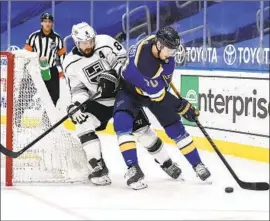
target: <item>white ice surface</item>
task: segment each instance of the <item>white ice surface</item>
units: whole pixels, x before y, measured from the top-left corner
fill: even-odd
[[[8,188],[4,186],[4,172],[1,177],[1,220],[80,220],[136,220],[141,219],[162,220],[215,219],[225,220],[234,219],[249,220],[253,219],[260,220],[269,220],[269,191],[250,191],[241,189],[233,179],[217,155],[213,153],[200,151],[201,158],[211,171],[213,184],[209,185],[202,184],[195,176],[193,171],[183,156],[172,145],[165,145],[173,158],[182,167],[185,182],[171,180],[158,166],[144,149],[138,147],[138,155],[140,164],[146,176],[146,180],[149,186],[146,190],[135,191],[128,188],[123,177],[126,170],[121,154],[117,146],[115,136],[102,135],[103,153],[105,159],[110,170],[110,175],[113,182],[111,186],[99,187],[94,186],[89,183],[84,184],[56,185],[21,185]],[[226,158],[242,180],[249,181],[269,181],[269,164],[255,162],[233,157],[226,156]],[[230,194],[224,192],[226,186],[234,187],[234,192]]]

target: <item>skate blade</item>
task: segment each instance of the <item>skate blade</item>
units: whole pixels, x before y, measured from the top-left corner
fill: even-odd
[[[202,185],[212,185],[213,183],[211,178],[210,177],[205,180],[201,180],[198,176],[198,183]]]
[[[212,185],[212,178],[210,174],[205,180],[201,180],[199,176],[198,178],[202,183],[210,185],[211,183]]]
[[[209,178],[204,181],[201,181],[207,185],[212,185],[213,183],[213,181]]]
[[[180,177],[175,181],[179,181],[180,183],[187,184],[192,184],[199,185],[197,184],[202,185],[212,185],[212,183],[213,183],[211,179],[209,178],[204,181],[202,181],[198,176],[196,180],[192,180],[186,179],[182,177]]]
[[[185,182],[186,180],[180,175],[176,180],[181,182]]]
[[[174,177],[169,174],[168,175],[168,176],[175,180],[181,180],[182,178],[181,179],[182,174],[180,174],[176,177]]]
[[[141,181],[137,181],[139,182],[132,183],[129,185],[132,189],[137,190],[139,190],[144,189],[148,187],[149,186]]]
[[[111,181],[109,177],[107,176],[102,176],[104,177],[92,178],[89,180],[96,186],[107,186],[111,184]]]
[[[98,186],[106,186],[111,185],[111,182],[101,183],[96,183],[92,182],[93,185]]]

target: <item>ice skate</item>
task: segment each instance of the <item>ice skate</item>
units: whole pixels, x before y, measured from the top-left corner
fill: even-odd
[[[171,178],[176,179],[181,178],[181,176],[180,176],[182,172],[182,171],[179,166],[170,159],[169,159],[163,163],[164,164],[159,166],[162,168],[163,172],[164,170]],[[154,160],[158,163],[160,163],[156,160]]]
[[[98,161],[94,158],[90,160],[89,163],[93,170],[93,171],[88,177],[91,182],[95,185],[100,186],[110,185],[111,184],[111,180],[108,175],[109,172],[107,167],[103,159],[102,158],[99,160]]]
[[[194,169],[194,170],[199,178],[203,181],[207,181],[212,182],[208,179],[211,175],[211,174],[207,167],[202,163],[200,163],[192,168]]]
[[[131,187],[132,189],[137,190],[143,189],[148,187],[148,185],[144,183],[144,175],[141,169],[138,164],[135,164],[131,166],[128,168],[127,174],[126,172],[125,177],[127,180],[127,185]]]

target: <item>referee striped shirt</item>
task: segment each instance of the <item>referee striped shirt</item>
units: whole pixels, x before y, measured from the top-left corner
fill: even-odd
[[[52,31],[51,32],[50,34],[46,35],[45,34],[42,30],[42,29],[36,31],[32,33],[26,41],[26,44],[24,48],[29,51],[36,52],[39,54],[39,58],[44,57],[46,57],[50,67],[53,67],[57,65],[57,60],[59,59],[61,65],[63,61],[66,53],[66,49],[64,48],[63,41],[60,36],[56,33]]]

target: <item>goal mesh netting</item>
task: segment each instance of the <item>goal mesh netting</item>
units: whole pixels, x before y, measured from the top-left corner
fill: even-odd
[[[13,52],[1,52],[1,144],[15,151],[20,150],[49,128],[63,116],[54,106],[41,75],[40,70],[39,59],[36,53],[21,50]],[[79,141],[74,137],[61,125],[46,136],[18,158],[14,159],[7,158],[5,163],[6,167],[6,184],[11,185],[15,183],[36,182],[46,183],[49,182],[71,182],[82,181],[86,179],[88,174],[87,161],[85,154]]]

